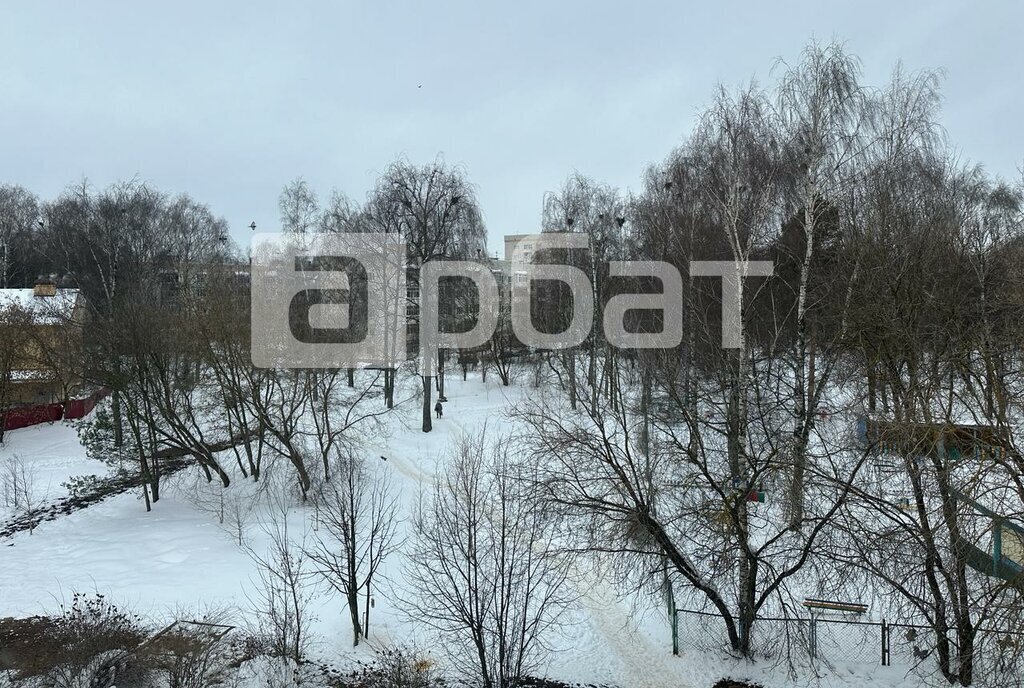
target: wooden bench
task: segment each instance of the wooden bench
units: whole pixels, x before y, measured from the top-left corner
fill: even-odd
[[[802,603],[803,606],[814,611],[831,611],[855,614],[865,614],[868,610],[868,605],[860,603],[805,598]]]

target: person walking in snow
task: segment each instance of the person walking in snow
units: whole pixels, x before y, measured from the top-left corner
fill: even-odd
[[[441,401],[437,401],[434,407],[435,412],[438,419],[442,418],[443,412],[443,407]]]

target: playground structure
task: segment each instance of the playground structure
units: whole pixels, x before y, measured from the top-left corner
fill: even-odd
[[[994,426],[942,423],[899,422],[862,417],[857,420],[857,437],[861,445],[876,455],[896,453],[941,458],[955,462],[963,460],[1004,460],[1013,450],[1008,433]]]
[[[946,463],[1002,461],[1008,458],[1014,450],[1008,434],[997,427],[984,425],[938,424],[887,421],[861,417],[857,423],[857,439],[873,455],[880,474],[902,470],[902,464],[886,457],[894,453],[913,458],[937,458]],[[1024,592],[1024,528],[1003,515],[954,489],[951,496],[959,503],[968,506],[974,514],[990,521],[991,546],[987,551],[966,540],[957,544],[970,567],[986,575],[1003,580]],[[897,497],[901,509],[914,510],[907,497]]]
[[[973,568],[990,576],[1001,579],[1024,591],[1024,528],[961,493],[954,491],[952,496],[959,502],[967,505],[977,514],[990,519],[991,550],[987,552],[968,542],[961,543],[968,564]]]

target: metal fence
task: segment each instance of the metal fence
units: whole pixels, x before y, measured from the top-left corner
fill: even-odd
[[[789,670],[829,668],[880,665],[893,667],[907,674],[933,675],[938,671],[936,638],[933,629],[925,625],[819,617],[758,617],[751,635],[751,653],[755,659],[785,665]],[[979,686],[1024,687],[1024,631],[981,629],[976,635],[974,653],[974,683]],[[676,613],[678,642],[681,648],[691,648],[703,651],[731,651],[724,620],[717,613],[680,609]],[[952,632],[950,638],[951,653],[957,652]]]

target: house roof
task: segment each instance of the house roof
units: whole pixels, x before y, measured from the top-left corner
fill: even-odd
[[[0,310],[12,307],[18,308],[30,314],[34,322],[42,324],[55,324],[71,320],[80,297],[80,289],[58,288],[54,296],[35,296],[32,288],[26,289],[0,289]]]
[[[12,370],[10,374],[12,382],[17,383],[44,382],[56,381],[57,377],[53,371],[34,369],[28,369],[26,370]]]

